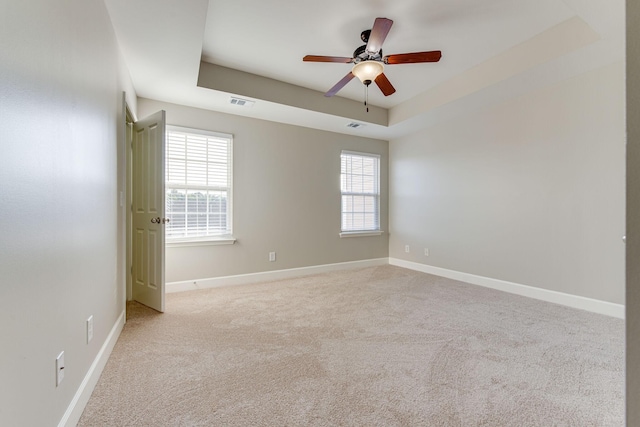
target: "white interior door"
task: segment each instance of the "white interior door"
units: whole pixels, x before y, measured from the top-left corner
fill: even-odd
[[[134,125],[132,155],[133,170],[132,177],[133,202],[132,207],[132,296],[134,300],[161,312],[165,310],[165,285],[164,276],[165,242],[164,225],[166,221],[165,214],[164,172],[165,166],[164,148],[165,144],[165,111],[160,111],[144,119],[137,121]]]

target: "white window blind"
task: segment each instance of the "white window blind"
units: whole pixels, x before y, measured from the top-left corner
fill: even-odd
[[[166,216],[170,221],[165,228],[167,240],[200,239],[213,236],[231,236],[231,219],[232,135],[173,127],[167,127],[166,138],[165,166]]]
[[[342,223],[341,228],[343,232],[374,231],[380,230],[379,208],[380,188],[380,159],[379,155],[344,151],[341,154],[341,184],[342,204],[341,215]]]

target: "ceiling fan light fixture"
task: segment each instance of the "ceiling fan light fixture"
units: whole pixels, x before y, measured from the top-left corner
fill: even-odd
[[[353,66],[352,70],[352,74],[359,78],[360,81],[365,84],[369,84],[374,81],[379,75],[383,73],[384,69],[383,63],[379,61],[370,60],[366,60],[358,63]]]
[[[375,19],[372,29],[361,32],[361,40],[366,43],[355,50],[351,58],[347,57],[316,55],[305,55],[303,61],[314,62],[355,63],[350,72],[324,94],[325,98],[333,96],[356,76],[365,86],[365,97],[368,97],[368,86],[374,81],[385,97],[397,92],[383,72],[385,64],[407,64],[432,62],[438,62],[443,54],[440,50],[420,52],[414,52],[388,55],[384,56],[381,48],[393,24],[393,20],[387,18],[379,17]]]

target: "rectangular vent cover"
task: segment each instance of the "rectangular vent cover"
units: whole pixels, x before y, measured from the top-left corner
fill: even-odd
[[[347,127],[356,129],[364,126],[363,124],[354,122],[352,122],[347,124]]]
[[[248,100],[234,97],[231,97],[230,102],[233,105],[241,106],[246,107],[252,107],[255,103],[255,101]]]

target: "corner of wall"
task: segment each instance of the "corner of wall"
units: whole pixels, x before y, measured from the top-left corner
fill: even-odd
[[[110,332],[90,367],[58,425],[58,427],[69,427],[77,425],[106,364],[124,326],[126,314],[124,309],[118,317]]]

